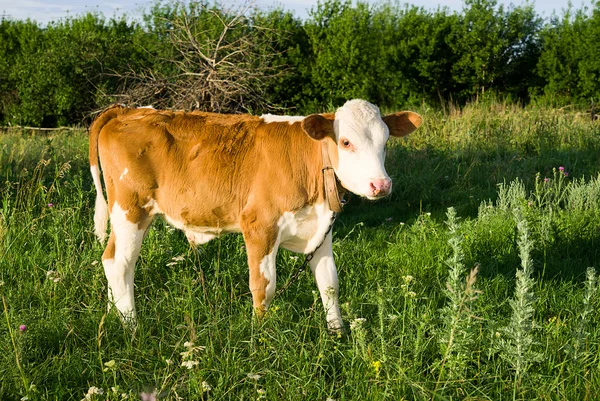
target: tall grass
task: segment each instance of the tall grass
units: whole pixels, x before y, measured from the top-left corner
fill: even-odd
[[[307,275],[275,301],[265,321],[253,320],[243,239],[238,235],[224,237],[192,250],[183,235],[158,219],[148,232],[136,270],[136,301],[140,320],[134,334],[106,309],[106,283],[100,261],[102,247],[94,240],[92,222],[94,196],[86,162],[87,138],[83,132],[41,138],[25,133],[0,135],[0,293],[6,304],[0,324],[0,399],[58,400],[183,399],[287,400],[516,399],[593,399],[600,391],[598,285],[594,267],[599,257],[600,225],[600,138],[598,125],[557,110],[522,109],[505,104],[479,104],[448,115],[422,109],[426,125],[404,141],[390,144],[387,169],[394,179],[394,195],[374,205],[354,198],[335,225],[333,247],[338,267],[343,315],[350,328],[347,337],[330,336],[313,280]],[[283,250],[278,257],[278,275],[284,283],[300,262],[298,256]]]

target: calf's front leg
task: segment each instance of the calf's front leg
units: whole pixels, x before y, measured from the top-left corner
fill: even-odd
[[[326,236],[323,243],[315,252],[309,263],[317,284],[326,313],[327,324],[329,329],[337,332],[343,330],[343,323],[339,307],[339,302],[338,298],[339,288],[337,272],[333,257],[332,246],[332,235],[330,231]]]
[[[278,247],[278,230],[276,224],[261,224],[253,213],[246,213],[242,218],[242,230],[246,246],[250,276],[249,285],[253,300],[254,311],[259,316],[263,316],[267,309],[275,294],[276,284],[276,258]]]

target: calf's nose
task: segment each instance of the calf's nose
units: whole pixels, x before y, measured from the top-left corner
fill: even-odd
[[[391,183],[392,185],[391,179],[387,178],[380,178],[376,179],[372,179],[370,183],[371,190],[374,196],[384,196],[389,194],[391,187]]]

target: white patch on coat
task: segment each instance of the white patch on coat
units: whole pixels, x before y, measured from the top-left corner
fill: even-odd
[[[142,206],[151,216],[159,214],[164,216],[165,220],[174,227],[183,231],[186,235],[189,242],[195,245],[203,244],[225,233],[240,232],[241,230],[240,225],[230,225],[222,227],[215,227],[193,226],[184,224],[184,222],[166,214],[154,199],[149,199],[147,203]]]
[[[302,116],[282,116],[269,114],[265,114],[261,116],[261,117],[265,123],[282,122],[287,122],[291,125],[296,122],[301,121],[306,117]]]
[[[260,271],[264,278],[268,281],[263,306],[267,309],[275,293],[276,285],[276,257],[279,246],[295,252],[309,253],[315,250],[315,248],[321,244],[331,223],[331,217],[333,212],[323,203],[304,207],[296,212],[286,212],[278,219],[278,234],[271,253],[265,256],[260,263]]]
[[[303,207],[298,212],[286,212],[278,219],[279,237],[281,241],[281,246],[292,251],[307,254],[313,251],[322,242],[331,223],[331,219],[333,212],[323,203]]]
[[[128,168],[125,168],[120,176],[119,180],[123,180],[123,179],[128,173]]]
[[[385,146],[389,136],[389,129],[382,119],[378,107],[363,100],[350,100],[336,111],[334,126],[338,148],[339,162],[335,169],[336,175],[344,187],[354,193],[372,199],[376,199],[372,196],[371,181],[379,179],[390,179],[384,167],[385,153]],[[353,151],[345,150],[339,147],[339,141],[342,137],[347,138],[353,146]]]
[[[116,202],[112,205],[111,220],[112,233],[115,237],[115,251],[114,258],[102,260],[109,287],[109,299],[111,303],[115,305],[124,318],[134,320],[135,316],[134,289],[134,272],[135,264],[138,258],[145,232],[139,228],[137,223],[130,222],[127,218],[127,212]]]
[[[108,225],[108,219],[109,215],[107,202],[104,197],[102,187],[98,165],[92,165],[90,168],[96,193],[94,216],[94,230],[95,234],[100,241],[100,242],[104,242],[106,238],[106,233]]]
[[[265,297],[262,303],[266,310],[268,308],[275,294],[276,286],[276,257],[278,249],[278,240],[274,246],[270,254],[266,255],[261,262],[259,266],[260,271],[263,276],[268,282],[265,292]]]
[[[157,110],[151,105],[145,105],[147,106],[142,106],[136,107],[139,109],[148,109]]]

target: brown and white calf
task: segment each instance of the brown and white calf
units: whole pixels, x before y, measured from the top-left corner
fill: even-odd
[[[268,307],[275,293],[276,275],[276,254],[279,247],[306,254],[316,251],[310,263],[325,308],[329,329],[338,329],[344,326],[338,306],[338,279],[332,252],[332,236],[329,228],[333,213],[325,195],[322,152],[330,157],[338,182],[348,191],[370,199],[382,198],[391,192],[391,181],[384,167],[385,146],[389,136],[402,137],[415,130],[421,123],[421,116],[412,112],[398,112],[382,118],[377,107],[363,100],[351,100],[333,114],[317,114],[304,117],[227,115],[199,112],[160,111],[149,108],[132,109],[116,106],[104,111],[90,127],[90,167],[97,194],[94,219],[96,235],[104,242],[109,214],[112,229],[102,260],[109,287],[109,301],[127,319],[135,319],[134,288],[134,268],[146,231],[156,215],[163,215],[167,222],[184,231],[192,244],[202,244],[224,233],[241,232],[246,245],[250,276],[250,287],[256,312],[261,315]],[[100,177],[99,160],[102,167],[108,202],[104,199]]]

